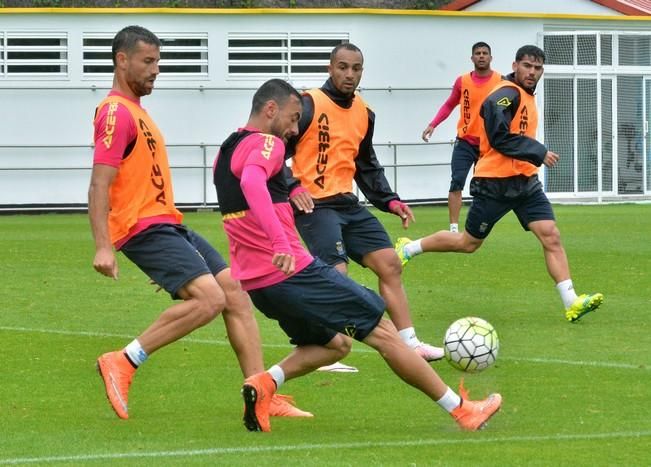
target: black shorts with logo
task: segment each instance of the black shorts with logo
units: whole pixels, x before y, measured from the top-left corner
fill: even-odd
[[[249,290],[249,294],[255,306],[268,318],[276,320],[290,339],[291,344],[299,346],[310,345],[325,345],[339,332],[361,341],[377,326],[385,310],[384,300],[373,291],[357,283],[327,264],[316,258],[310,265],[298,273],[279,283],[264,288]]]
[[[547,220],[555,220],[552,207],[543,190],[537,175],[529,177],[519,176],[500,179],[496,178],[472,178],[470,185],[470,194],[474,197],[467,215],[465,230],[474,237],[480,239],[486,238],[496,223],[510,211],[514,212],[524,230],[529,230],[528,226],[532,221]]]
[[[155,224],[131,238],[122,246],[121,251],[149,277],[157,284],[168,292],[174,300],[179,298],[177,294],[182,287],[195,278],[205,274],[215,275],[228,267],[221,255],[202,237],[185,226],[180,224]]]
[[[394,248],[384,227],[376,217],[365,207],[357,204],[334,208],[316,205],[312,213],[308,214],[301,213],[295,217],[297,229],[312,255],[319,258],[329,265],[335,265],[341,263],[348,263],[349,257],[361,265],[363,257],[367,254],[385,248]]]

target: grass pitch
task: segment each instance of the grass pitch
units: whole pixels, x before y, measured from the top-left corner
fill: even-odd
[[[98,354],[124,346],[172,302],[165,293],[156,294],[144,275],[121,255],[119,281],[104,278],[91,269],[94,250],[86,215],[0,216],[2,299],[0,307],[0,465],[320,465],[587,465],[649,465],[651,461],[651,396],[651,279],[651,205],[608,205],[554,207],[578,293],[602,291],[606,298],[600,310],[574,325],[564,321],[560,299],[546,271],[539,245],[533,235],[524,233],[512,214],[499,223],[482,248],[472,255],[445,253],[423,255],[411,261],[403,275],[419,337],[439,345],[447,326],[458,317],[476,315],[494,324],[502,344],[497,364],[481,374],[464,375],[442,361],[433,365],[453,388],[462,376],[475,399],[497,390],[504,396],[504,407],[481,433],[463,433],[435,403],[397,379],[375,353],[358,342],[345,362],[360,367],[360,374],[312,374],[286,383],[281,392],[294,395],[300,407],[315,413],[315,419],[272,419],[272,433],[248,433],[241,424],[240,373],[220,319],[155,354],[137,373],[130,394],[130,420],[119,420],[110,409],[94,366]],[[406,233],[413,239],[447,226],[447,207],[415,208],[417,222],[404,233],[396,217],[378,212],[393,238]],[[258,312],[267,366],[282,358],[289,349],[285,335]],[[189,213],[185,222],[226,252],[220,218],[216,213]],[[377,280],[361,267],[351,266],[351,277],[374,289]]]

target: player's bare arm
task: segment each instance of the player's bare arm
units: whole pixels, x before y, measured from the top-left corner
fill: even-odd
[[[109,203],[109,188],[118,171],[116,168],[107,165],[97,164],[92,168],[91,180],[88,195],[89,216],[93,235],[95,242],[96,253],[93,262],[93,266],[96,271],[106,276],[114,279],[118,279],[118,266],[110,239],[108,225]]]

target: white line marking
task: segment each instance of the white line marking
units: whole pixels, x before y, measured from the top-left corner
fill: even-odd
[[[576,366],[585,366],[605,368],[626,369],[647,371],[651,371],[651,365],[596,361],[573,360],[538,358],[508,357],[502,356],[498,359],[509,361],[546,364],[556,364]],[[6,326],[0,326],[0,331],[9,331],[31,333],[38,333],[109,338],[113,337],[117,337],[125,339],[132,339],[134,335],[128,335],[112,333],[105,333],[85,331],[77,331]],[[206,339],[202,339],[190,337],[181,338],[184,342],[213,345],[230,345],[227,340]],[[291,344],[263,344],[263,347],[270,348],[292,348]],[[355,347],[353,352],[368,353],[375,353],[374,350],[364,347],[359,348]]]
[[[274,452],[281,452],[331,449],[348,449],[367,448],[428,446],[462,444],[462,445],[477,444],[525,442],[595,440],[622,438],[640,438],[651,437],[651,430],[649,431],[576,434],[565,434],[530,436],[471,438],[465,437],[454,439],[428,439],[416,440],[365,442],[317,444],[282,445],[251,447],[212,448],[189,450],[110,453],[88,454],[61,456],[31,457],[0,459],[0,465],[10,465],[34,463],[69,462],[114,459],[183,457]]]

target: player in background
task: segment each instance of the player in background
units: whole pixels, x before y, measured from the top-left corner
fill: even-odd
[[[277,321],[295,347],[287,357],[266,371],[245,379],[242,392],[245,405],[244,424],[249,431],[270,431],[269,402],[274,393],[285,381],[308,373],[343,357],[350,351],[352,338],[363,342],[377,350],[399,377],[428,396],[453,416],[461,428],[469,430],[478,430],[501,407],[501,395],[492,393],[485,401],[468,401],[463,391],[461,397],[448,387],[430,366],[400,338],[392,322],[382,318],[385,306],[381,297],[308,253],[300,242],[289,200],[289,191],[284,174],[286,141],[297,133],[302,107],[300,94],[284,80],[272,79],[263,84],[255,93],[248,123],[225,139],[215,162],[214,177],[224,228],[228,237],[234,278],[241,281],[243,289],[248,291],[256,307],[268,317]]]
[[[109,400],[119,418],[128,419],[128,391],[136,370],[152,353],[211,321],[222,311],[229,340],[245,377],[261,372],[264,368],[258,328],[249,297],[232,277],[226,263],[205,239],[181,224],[183,215],[175,208],[170,172],[164,140],[153,120],[141,106],[140,98],[151,93],[159,73],[160,41],[153,33],[139,26],[129,26],[118,32],[113,41],[114,80],[112,90],[97,108],[95,120],[95,153],[89,191],[89,215],[96,248],[93,266],[99,273],[118,280],[118,265],[114,249],[120,250],[157,284],[181,302],[165,310],[155,322],[122,350],[103,354],[96,362]],[[282,396],[275,398],[271,406],[271,415],[312,416],[293,406],[290,397]]]
[[[299,126],[299,133],[288,145],[288,157],[293,157],[291,169],[286,169],[290,186],[290,198],[296,209],[296,225],[311,254],[333,266],[343,274],[347,274],[349,258],[373,271],[378,278],[380,294],[386,302],[388,313],[404,341],[428,362],[443,358],[443,349],[421,342],[418,338],[411,318],[408,301],[401,279],[402,267],[385,228],[367,208],[361,205],[353,190],[353,180],[375,208],[400,216],[405,229],[414,218],[412,211],[392,189],[376,156],[372,143],[375,119],[375,114],[355,91],[362,77],[363,67],[363,55],[359,48],[349,42],[336,46],[331,52],[328,70],[330,77],[321,88],[307,91],[303,96],[303,112]]]
[[[509,74],[487,98],[481,107],[480,115],[483,122],[480,138],[480,154],[470,186],[473,201],[468,213],[464,233],[440,231],[415,241],[404,238],[398,240],[396,247],[398,254],[405,262],[422,252],[454,252],[471,253],[477,250],[499,220],[510,211],[514,211],[524,230],[533,232],[541,243],[548,272],[555,283],[565,308],[565,318],[573,323],[599,307],[603,300],[602,293],[576,295],[571,277],[568,261],[555,220],[551,204],[545,194],[537,174],[541,164],[553,169],[559,159],[559,155],[549,150],[535,139],[538,117],[534,93],[537,84],[543,74],[545,57],[544,52],[536,46],[526,45],[517,51],[512,67],[513,73]]]
[[[472,45],[471,60],[474,66],[474,70],[458,77],[455,81],[450,95],[440,108],[435,116],[422,133],[422,139],[427,143],[439,124],[446,120],[456,106],[460,105],[460,113],[457,125],[457,136],[455,141],[451,159],[451,180],[448,198],[449,219],[451,232],[458,232],[459,217],[462,204],[462,193],[469,171],[477,161],[479,156],[479,136],[481,132],[481,122],[479,118],[479,109],[486,96],[501,81],[501,74],[491,69],[492,54],[490,46],[484,42],[478,42]]]

